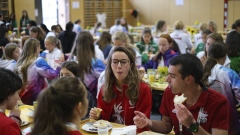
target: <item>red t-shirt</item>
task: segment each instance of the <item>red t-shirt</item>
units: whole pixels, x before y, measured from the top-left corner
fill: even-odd
[[[0,135],[20,135],[21,133],[20,129],[16,122],[9,118],[3,113],[0,112]]]
[[[83,135],[78,131],[69,131],[67,135]],[[27,135],[30,135],[30,133],[27,133]]]
[[[207,89],[209,90],[204,90],[197,101],[197,103],[187,109],[192,113],[192,114],[195,120],[197,121],[199,111],[202,106],[204,115],[201,118],[200,126],[204,129],[209,133],[211,133],[212,128],[222,129],[224,130],[228,130],[229,126],[229,111],[228,113],[229,108],[227,99],[224,96],[217,92],[211,89]],[[175,113],[173,111],[175,107],[174,106],[173,100],[175,95],[174,95],[169,87],[167,87],[165,91],[163,96],[161,105],[159,110],[161,114],[170,118],[174,127],[175,134],[178,135],[179,133],[179,122],[177,118]],[[182,134],[185,135],[192,135],[192,134],[189,130],[188,132],[186,128],[183,124],[182,127],[183,127]]]
[[[142,82],[141,81],[139,88],[139,96],[137,102],[134,104],[128,99],[125,93],[128,88],[127,84],[123,85],[123,91],[122,93],[118,91],[115,85],[114,85],[113,89],[114,93],[114,99],[113,99],[108,103],[103,100],[104,95],[103,94],[103,89],[101,89],[98,98],[98,107],[102,109],[101,115],[103,119],[111,122],[115,122],[122,123],[126,125],[134,125],[134,120],[133,122],[134,115],[135,117],[134,111],[139,111],[143,113],[149,118],[150,118],[151,109],[152,105],[152,95],[150,87],[146,83]],[[144,128],[142,129],[137,129],[138,134],[139,133],[148,130],[148,128]]]
[[[69,130],[68,135],[83,135],[78,131],[70,131]]]

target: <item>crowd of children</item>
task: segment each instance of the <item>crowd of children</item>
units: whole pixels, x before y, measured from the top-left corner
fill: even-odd
[[[155,132],[169,133],[174,125],[175,134],[189,134],[196,132],[203,134],[235,135],[240,133],[240,124],[237,112],[236,105],[240,103],[240,20],[235,21],[234,30],[228,33],[225,44],[222,36],[217,33],[217,25],[211,21],[199,24],[199,33],[194,36],[194,46],[189,35],[184,29],[184,23],[179,20],[174,24],[175,30],[171,33],[167,33],[167,21],[159,20],[153,29],[147,28],[143,29],[140,41],[135,44],[130,43],[131,27],[125,18],[117,19],[109,32],[102,31],[101,23],[96,23],[94,30],[86,31],[80,26],[81,20],[76,20],[74,25],[71,21],[66,24],[66,30],[62,30],[61,26],[53,25],[50,32],[44,23],[39,25],[28,17],[27,11],[23,10],[18,30],[14,14],[11,14],[8,23],[2,23],[0,29],[0,86],[0,121],[7,121],[0,124],[0,134],[7,134],[9,130],[14,134],[20,134],[19,121],[19,113],[14,113],[14,108],[19,98],[24,104],[33,105],[34,100],[39,102],[34,115],[34,126],[30,135],[48,134],[71,135],[80,135],[78,127],[81,119],[91,118],[97,120],[102,119],[125,125],[136,125],[139,133],[150,129]],[[162,115],[162,121],[153,121],[149,120],[152,108],[152,98],[151,87],[143,81],[138,69],[144,67],[144,73],[148,69],[156,69],[160,67],[169,67],[166,79],[169,85],[163,95],[163,101],[159,110]],[[20,44],[13,43],[10,37],[14,35],[8,31],[19,31],[22,35]],[[177,95],[185,94],[187,100],[182,104],[174,104],[172,99]],[[210,113],[207,121],[201,121],[197,116],[202,108],[202,113]],[[13,111],[9,119],[4,113],[7,108]],[[101,107],[102,111],[99,116],[94,107]],[[192,125],[198,127],[198,131],[188,130]],[[99,36],[98,40],[94,40],[93,36]],[[226,115],[221,114],[228,109]],[[222,100],[217,100],[216,97]]]

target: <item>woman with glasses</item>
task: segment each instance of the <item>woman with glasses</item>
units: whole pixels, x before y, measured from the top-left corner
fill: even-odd
[[[128,48],[124,47],[115,47],[111,52],[107,65],[106,69],[105,78],[105,82],[101,88],[100,92],[98,96],[98,104],[97,102],[98,107],[102,109],[101,115],[97,116],[97,110],[94,108],[91,109],[90,114],[90,118],[95,120],[102,119],[112,122],[127,125],[134,125],[133,118],[135,116],[134,111],[143,111],[145,115],[149,118],[151,110],[152,103],[152,99],[151,90],[147,83],[141,82],[140,77],[138,71],[136,67],[135,57],[132,52]],[[141,132],[148,129],[138,129],[137,132]]]

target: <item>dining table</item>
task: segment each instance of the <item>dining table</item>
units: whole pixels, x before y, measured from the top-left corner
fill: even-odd
[[[79,126],[80,132],[84,135],[97,135],[97,133],[84,131],[82,128],[83,125],[91,121],[89,120],[91,119],[87,119],[82,121],[81,122]],[[157,133],[150,131],[145,131],[141,133],[137,133],[137,135],[175,135],[173,131],[168,134],[163,134]],[[112,126],[112,128],[122,128],[127,126],[125,125],[119,124],[111,122],[110,123]],[[112,130],[109,130],[109,131],[108,135],[111,135]],[[125,133],[124,135],[126,135]]]
[[[33,121],[34,107],[30,105],[22,105],[18,107],[21,111],[20,117],[23,122],[21,126],[20,125],[21,132],[22,130],[22,135],[26,135],[27,132],[28,134],[31,130],[32,125]],[[97,135],[97,132],[89,132],[82,129],[83,125],[90,122],[90,121],[89,117],[88,119],[82,120],[79,125],[79,131],[84,135]],[[165,134],[155,133],[150,131],[146,131],[144,132],[136,134],[139,135],[163,135]],[[112,126],[112,128],[122,128],[126,127],[126,125],[110,122],[110,123]],[[9,116],[10,112],[9,110],[6,110],[5,114],[8,116]],[[112,130],[110,128],[108,135],[111,135]],[[174,135],[173,131],[170,133],[166,135]]]

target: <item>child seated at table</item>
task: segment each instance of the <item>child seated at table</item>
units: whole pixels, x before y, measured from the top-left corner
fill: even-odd
[[[157,69],[158,66],[169,66],[169,63],[168,63],[171,58],[178,55],[178,53],[171,49],[172,43],[173,43],[173,39],[171,38],[169,34],[163,34],[160,36],[159,43],[159,50],[153,58],[147,62],[144,66],[145,70],[150,69]]]
[[[97,109],[92,108],[90,112],[90,118],[95,120],[102,119],[112,122],[127,125],[134,125],[133,118],[135,116],[134,111],[138,110],[139,111],[141,110],[149,119],[152,105],[152,100],[151,89],[147,83],[141,82],[138,71],[136,67],[135,57],[130,50],[125,47],[115,47],[111,52],[107,65],[108,65],[105,71],[105,80],[103,86],[102,86],[98,96],[98,107],[102,109],[101,113],[98,117]],[[141,132],[147,130],[147,128],[143,129],[138,129],[137,132]]]
[[[137,46],[139,50],[142,55],[142,64],[144,64],[149,60],[149,56],[147,55],[151,54],[155,54],[158,50],[158,47],[157,42],[156,44],[153,40],[153,38],[151,34],[151,30],[149,28],[145,28],[142,33],[141,41],[137,43]]]
[[[54,36],[50,36],[46,38],[45,39],[45,46],[46,50],[41,53],[40,56],[45,59],[50,66],[52,68],[56,70],[58,64],[55,62],[58,61],[63,54],[61,50],[62,50],[61,45],[61,41],[55,37]]]
[[[0,135],[20,135],[21,133],[19,126],[21,123],[20,115],[20,111],[15,107],[17,103],[17,102],[20,98],[18,94],[18,93],[22,86],[23,85],[22,82],[21,78],[15,74],[11,71],[6,69],[0,68],[0,87],[1,85],[0,94]],[[10,115],[9,117],[6,116],[5,111],[6,109],[11,110]]]
[[[86,90],[83,84],[79,79],[72,77],[64,77],[59,79],[46,89],[41,92],[38,98],[38,102],[37,109],[35,110],[33,127],[31,135],[38,135],[42,134],[51,135],[83,135],[79,131],[79,126],[81,118],[82,118],[86,115],[88,103]]]
[[[14,71],[14,67],[16,63],[20,56],[20,49],[18,45],[14,43],[11,43],[7,44],[5,48],[4,53],[2,60],[0,60],[0,67],[11,70],[12,71]]]
[[[67,61],[63,63],[61,67],[60,74],[60,78],[65,77],[73,77],[77,78],[83,82],[84,78],[84,75],[79,72],[79,66],[77,62],[73,61]],[[96,100],[95,100],[96,98],[92,96],[93,95],[89,92],[89,88],[84,84],[84,85],[87,90],[87,98],[89,103],[88,108],[87,115],[81,119],[86,119],[90,116],[88,115],[91,109],[91,108],[96,107]]]

